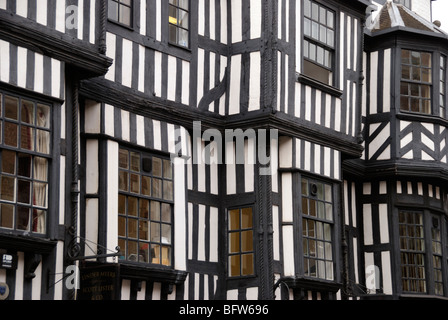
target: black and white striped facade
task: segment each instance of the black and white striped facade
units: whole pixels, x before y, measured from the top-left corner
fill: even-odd
[[[169,42],[169,2],[162,0],[132,0],[132,25],[124,26],[107,19],[107,0],[0,0],[0,93],[50,104],[52,109],[50,172],[51,193],[48,200],[47,233],[38,236],[0,227],[0,253],[17,255],[17,269],[0,268],[0,283],[9,286],[9,300],[69,300],[77,297],[67,285],[67,267],[95,262],[99,265],[118,265],[117,298],[124,300],[233,300],[280,299],[323,300],[327,299],[400,298],[403,293],[401,286],[398,211],[403,208],[441,214],[446,210],[448,155],[446,120],[397,112],[400,79],[396,78],[400,47],[414,44],[406,35],[402,43],[393,41],[395,34],[374,36],[365,26],[368,1],[312,0],[335,14],[335,39],[332,86],[322,83],[305,74],[303,52],[304,0],[189,0],[189,48],[184,48]],[[124,262],[117,257],[90,256],[113,252],[119,243],[119,177],[121,148],[170,159],[173,165],[172,262],[169,266]],[[331,224],[331,238],[324,241],[331,246],[331,279],[322,279],[306,275],[303,242],[304,180],[324,184],[332,190],[325,200],[332,208],[331,222],[316,218],[317,223]],[[249,207],[253,213],[253,275],[230,277],[229,248],[229,211]],[[225,136],[226,130],[241,130],[246,137],[220,141],[208,139],[207,132]],[[376,266],[380,273],[380,288],[369,290],[370,266]],[[425,10],[428,4],[414,0],[412,11]],[[445,297],[448,293],[447,263],[444,259],[444,279]],[[69,259],[74,251],[89,258],[74,262]],[[211,148],[215,153],[211,160],[203,155]],[[260,158],[260,143],[265,143],[264,158]],[[433,48],[430,39],[422,47]],[[444,258],[448,254],[445,237]],[[195,131],[200,120],[201,131]]]

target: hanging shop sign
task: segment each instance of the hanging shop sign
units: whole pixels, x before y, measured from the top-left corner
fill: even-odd
[[[115,264],[102,264],[100,265],[88,266],[80,268],[80,289],[78,290],[77,297],[78,300],[118,300],[120,291],[119,280],[120,277],[119,272],[119,265]]]
[[[5,254],[0,254],[0,268],[7,269],[17,269],[17,262],[18,258],[17,255],[9,254],[3,253]]]

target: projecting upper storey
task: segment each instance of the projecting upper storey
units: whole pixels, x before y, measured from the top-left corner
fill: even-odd
[[[0,0],[0,39],[4,40],[17,45],[26,45],[28,49],[41,53],[49,57],[57,59],[73,67],[79,71],[81,77],[91,77],[105,74],[112,61],[105,56],[105,36],[104,31],[106,15],[106,1],[88,0],[66,0]]]

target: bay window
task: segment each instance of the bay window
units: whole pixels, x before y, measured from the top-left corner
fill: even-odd
[[[401,273],[401,283],[403,293],[409,293],[432,294],[442,296],[444,295],[444,265],[443,238],[444,231],[442,228],[443,217],[424,211],[399,210],[399,238]]]
[[[334,280],[333,251],[333,226],[334,222],[333,203],[333,190],[332,185],[321,182],[308,179],[302,177],[302,193],[301,197],[302,209],[302,242],[304,270],[304,275],[310,277],[328,280]]]
[[[47,230],[49,186],[49,167],[50,163],[51,112],[50,105],[31,99],[0,92],[0,221],[0,229],[31,233],[32,234],[46,234]]]
[[[119,190],[118,201],[119,205],[118,230],[118,240],[122,255],[122,260],[166,266],[172,266],[172,245],[173,205],[174,196],[173,191],[173,168],[170,159],[121,148],[119,152]]]

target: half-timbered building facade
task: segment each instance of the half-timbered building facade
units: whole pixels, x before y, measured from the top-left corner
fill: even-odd
[[[431,0],[382,1],[350,0],[0,0],[0,300],[53,300],[92,299],[150,300],[279,299],[287,300],[436,298],[448,297],[447,150],[446,92],[448,36],[431,21]]]

